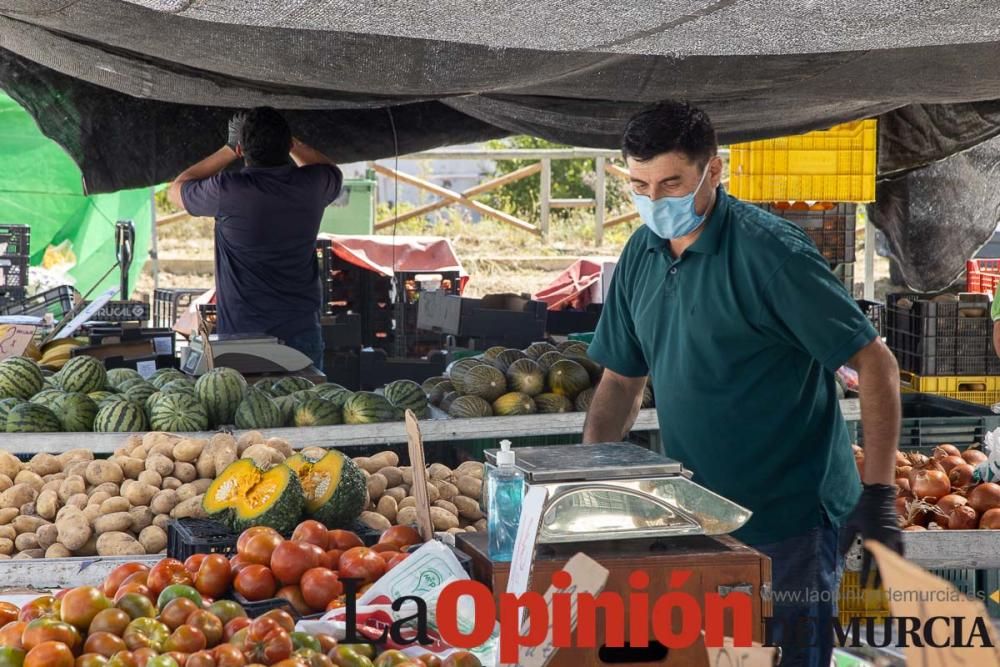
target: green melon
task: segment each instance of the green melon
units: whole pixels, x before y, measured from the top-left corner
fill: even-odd
[[[76,392],[87,393],[103,389],[107,384],[107,372],[102,361],[91,356],[77,356],[71,358],[62,368],[58,377],[61,388],[67,392]]]
[[[48,432],[57,432],[62,429],[58,418],[54,412],[48,408],[39,404],[26,402],[12,407],[7,415],[6,424],[6,432],[11,433]]]
[[[362,391],[354,394],[346,401],[343,407],[343,416],[345,424],[363,424],[380,423],[394,421],[400,419],[400,411],[391,404],[384,396],[370,392]]]
[[[98,410],[98,405],[91,397],[84,393],[74,392],[65,395],[59,404],[60,408],[57,414],[63,431],[72,432],[89,432],[93,430],[93,426]]]
[[[121,385],[127,381],[132,380],[137,380],[142,379],[140,374],[135,369],[125,368],[116,368],[107,371],[107,386],[117,389]]]
[[[176,368],[164,368],[156,370],[147,380],[151,384],[159,390],[166,384],[173,381],[187,379],[186,375]]]
[[[428,397],[428,402],[433,405],[439,406],[447,393],[455,391],[455,387],[451,381],[445,378],[429,385],[427,380],[422,386]]]
[[[155,431],[178,432],[200,432],[209,430],[209,422],[207,410],[194,396],[181,393],[167,394],[160,393],[160,399],[151,407],[150,418],[151,428]]]
[[[581,341],[574,341],[569,340],[558,343],[557,347],[558,351],[567,354],[573,353],[586,355],[589,347],[587,344]]]
[[[578,394],[574,402],[574,407],[576,411],[583,412],[587,412],[589,409],[596,390],[592,387],[584,390]]]
[[[599,382],[603,373],[604,368],[586,356],[575,354],[572,351],[566,355],[568,359],[580,364],[588,373],[591,382],[594,386]]]
[[[386,398],[393,406],[402,410],[410,409],[419,416],[422,413],[426,413],[428,408],[428,398],[422,387],[412,380],[403,379],[391,382],[384,388],[383,393]]]
[[[534,402],[530,396],[524,393],[518,392],[510,392],[500,397],[493,402],[492,407],[493,413],[498,416],[508,416],[533,414],[537,412],[537,408]]]
[[[313,398],[300,404],[295,408],[293,419],[294,425],[299,427],[310,426],[322,426],[337,425],[343,423],[343,416],[342,409],[331,402],[317,397]]]
[[[552,393],[544,393],[534,397],[534,400],[539,413],[546,413],[544,414],[572,412],[574,407],[572,401],[565,396]]]
[[[247,386],[246,381],[240,373],[233,369],[223,367],[214,369],[199,377],[195,384],[195,392],[198,399],[207,409],[211,426],[215,427],[227,425],[234,423],[235,414],[242,402]]]
[[[492,361],[507,348],[503,346],[493,346],[484,351],[481,356],[483,360],[488,361]]]
[[[309,380],[301,377],[285,377],[273,383],[271,390],[271,395],[278,396],[290,395],[298,391],[311,389],[315,386]]]
[[[648,385],[643,388],[643,396],[641,406],[641,408],[650,408],[655,407],[654,395],[650,387]]]
[[[530,359],[535,360],[539,359],[544,353],[557,351],[557,348],[552,344],[545,342],[538,342],[534,343],[524,350],[525,355]]]
[[[27,400],[43,388],[45,380],[38,365],[32,360],[21,357],[11,357],[0,362],[0,397],[6,398],[13,397]]]
[[[450,407],[454,400],[461,396],[457,391],[452,390],[445,393],[438,407],[445,412],[449,411]]]
[[[531,397],[544,392],[546,376],[539,366],[537,362],[529,358],[515,360],[507,370],[508,387],[511,391],[524,393]]]
[[[284,464],[294,471],[299,480],[305,500],[305,511],[312,518],[321,522],[329,528],[344,528],[350,526],[361,514],[368,500],[367,486],[364,474],[350,457],[333,448],[318,459],[299,453],[289,458]]]
[[[128,400],[118,399],[106,403],[100,407],[94,420],[93,428],[94,432],[137,432],[149,430],[148,420],[142,405]]]
[[[480,365],[469,370],[465,376],[462,385],[462,394],[480,397],[488,403],[495,400],[507,392],[507,381],[502,371],[495,367],[487,365]]]
[[[259,390],[252,388],[248,388],[234,415],[235,424],[238,429],[251,430],[277,428],[284,425],[284,415],[272,397]]]
[[[527,358],[524,352],[520,350],[509,348],[500,353],[491,363],[505,375],[511,364],[520,359]]]
[[[455,387],[457,391],[464,392],[463,380],[470,370],[473,368],[485,365],[491,365],[479,359],[466,357],[453,362],[446,368],[446,374]]]
[[[547,382],[551,393],[563,395],[572,401],[581,392],[591,386],[590,376],[585,368],[575,361],[568,359],[564,359],[554,363],[548,371]]]
[[[493,411],[490,403],[478,396],[466,395],[457,397],[449,406],[448,413],[451,417],[460,418],[473,418],[488,417],[493,415]]]
[[[547,374],[552,365],[557,362],[566,358],[563,354],[557,351],[546,352],[536,360],[539,367],[543,373]]]

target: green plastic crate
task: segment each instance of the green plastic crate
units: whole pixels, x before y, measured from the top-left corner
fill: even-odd
[[[579,333],[569,334],[567,338],[572,341],[580,341],[585,343],[590,344],[594,338],[595,332],[587,332],[583,333]]]
[[[376,181],[364,179],[349,179],[344,181],[341,193],[336,200],[325,209],[319,231],[326,233],[348,235],[369,235],[373,233],[375,220],[375,203]]]

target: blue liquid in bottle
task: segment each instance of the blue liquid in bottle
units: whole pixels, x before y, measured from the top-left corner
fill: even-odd
[[[500,442],[501,450],[497,455],[497,466],[487,468],[487,487],[488,509],[487,525],[488,531],[488,556],[495,562],[511,562],[522,508],[524,493],[524,475],[514,467],[515,457],[510,441],[505,440]]]

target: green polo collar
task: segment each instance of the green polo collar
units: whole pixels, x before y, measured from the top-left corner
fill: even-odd
[[[720,185],[717,189],[716,201],[711,215],[704,225],[698,239],[685,251],[709,255],[717,254],[720,245],[722,233],[729,207],[729,197]],[[668,242],[651,231],[647,235],[647,250],[662,250],[668,247]]]

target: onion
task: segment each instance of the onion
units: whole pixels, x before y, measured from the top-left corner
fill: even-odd
[[[955,466],[964,464],[966,462],[959,456],[949,455],[937,460],[944,470],[944,472],[949,473]]]
[[[941,526],[936,523],[931,522],[927,527],[927,530],[944,530]]]
[[[979,450],[969,448],[962,453],[961,456],[966,462],[974,466],[980,463],[986,462],[988,458],[986,454]]]
[[[942,458],[945,456],[960,456],[961,454],[960,450],[955,446],[951,444],[942,444],[935,448],[933,454],[933,458]],[[941,453],[939,457],[939,452]]]
[[[911,465],[915,467],[925,467],[930,460],[927,456],[922,454],[916,453],[909,453],[907,457]]]
[[[978,484],[968,495],[968,504],[980,514],[985,514],[988,510],[1000,507],[1000,485],[990,482]]]
[[[978,524],[978,517],[976,511],[972,508],[966,505],[960,505],[953,509],[948,518],[947,528],[951,530],[967,530],[976,528]]]
[[[911,471],[910,482],[912,491],[915,497],[933,502],[949,493],[951,486],[948,477],[943,471],[937,470],[928,470],[919,470]]]
[[[909,466],[909,461],[906,455],[902,452],[897,450],[896,453],[896,466]]]
[[[971,465],[964,463],[955,466],[949,473],[949,480],[953,488],[960,488],[968,486],[971,482],[974,469]]]
[[[1000,509],[996,508],[993,508],[984,513],[980,519],[979,524],[979,529],[1000,529]]]
[[[914,524],[914,525],[907,526],[902,529],[904,531],[921,531],[928,530],[924,527],[919,525]]]
[[[903,518],[907,517],[907,507],[908,497],[900,495],[895,500],[895,508],[898,515]]]
[[[913,466],[905,465],[903,466],[897,466],[895,474],[897,478],[900,477],[904,477],[908,478]]]
[[[898,495],[908,496],[912,495],[910,485],[908,478],[902,477],[896,479],[896,483],[898,490]]]
[[[936,504],[936,507],[941,510],[942,514],[934,514],[933,521],[944,527],[948,526],[949,520],[949,516],[955,508],[966,505],[968,501],[966,497],[955,494],[948,494],[939,499]]]

